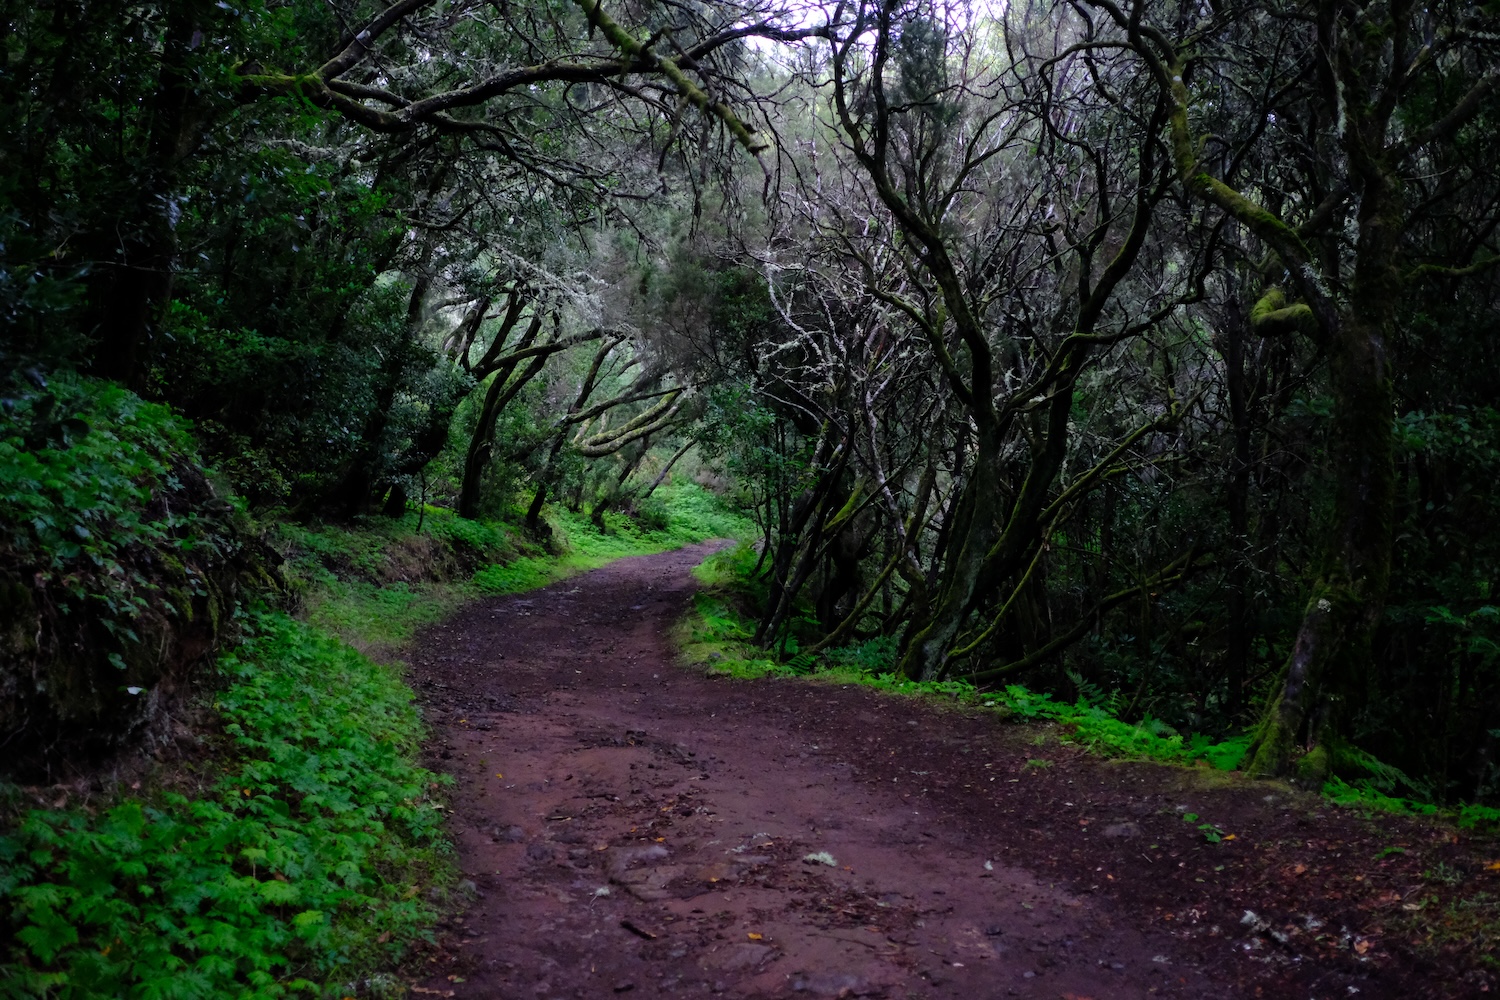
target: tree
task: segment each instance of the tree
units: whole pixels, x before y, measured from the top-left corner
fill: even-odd
[[[1492,266],[1497,256],[1480,254],[1485,236],[1443,248],[1422,240],[1422,222],[1457,194],[1477,164],[1448,158],[1442,148],[1491,107],[1500,78],[1486,54],[1488,43],[1442,10],[1403,4],[1378,14],[1357,4],[1319,3],[1309,17],[1256,6],[1219,5],[1205,19],[1186,9],[1090,0],[1116,33],[1081,40],[1083,48],[1129,46],[1155,85],[1154,102],[1169,102],[1165,127],[1179,184],[1191,197],[1229,216],[1272,256],[1260,268],[1263,285],[1248,320],[1261,335],[1312,335],[1326,354],[1334,407],[1330,435],[1332,506],[1325,536],[1328,540],[1278,692],[1262,719],[1250,768],[1257,773],[1283,774],[1299,741],[1321,745],[1303,764],[1308,780],[1320,782],[1330,766],[1328,743],[1341,729],[1385,601],[1391,573],[1395,491],[1392,376],[1389,353],[1408,285],[1434,275],[1474,273]],[[1247,49],[1262,54],[1253,71],[1238,56]],[[1264,40],[1274,35],[1282,41],[1269,52]]]
[[[1148,102],[1136,113],[1114,92],[1133,86],[1117,65],[1066,48],[1062,23],[1041,21],[1050,37],[1009,36],[1011,52],[991,51],[963,19],[964,8],[858,6],[829,42],[833,124],[851,163],[889,218],[901,269],[912,284],[909,293],[883,286],[865,261],[872,292],[916,327],[973,435],[962,491],[952,498],[946,551],[930,604],[912,628],[901,669],[910,677],[941,676],[965,621],[1005,580],[1022,587],[1058,519],[1142,439],[1180,418],[1175,402],[1128,433],[1098,464],[1057,489],[1067,459],[1077,380],[1101,351],[1145,334],[1198,294],[1193,261],[1145,296],[1143,313],[1127,316],[1116,303],[1148,242],[1170,179],[1153,133],[1167,115],[1164,101]],[[1172,255],[1162,249],[1152,256],[1160,279]],[[1027,48],[1042,42],[1056,50],[1033,58]]]

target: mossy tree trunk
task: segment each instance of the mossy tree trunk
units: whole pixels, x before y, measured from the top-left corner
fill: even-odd
[[[1266,706],[1248,761],[1251,774],[1283,775],[1293,766],[1299,741],[1311,751],[1296,764],[1298,778],[1320,788],[1334,763],[1328,749],[1344,731],[1361,685],[1362,667],[1369,659],[1372,638],[1385,604],[1391,571],[1395,511],[1394,400],[1387,346],[1395,330],[1402,289],[1397,263],[1404,217],[1399,178],[1386,156],[1386,123],[1373,106],[1353,108],[1345,137],[1360,197],[1352,284],[1347,306],[1325,338],[1334,407],[1329,439],[1329,470],[1333,483],[1333,506],[1319,578],[1315,582],[1278,692]],[[1340,54],[1346,84],[1365,83],[1354,45],[1345,45]]]
[[[1333,496],[1322,554],[1301,623],[1276,690],[1267,703],[1248,758],[1251,772],[1284,775],[1298,759],[1299,745],[1311,748],[1297,769],[1309,782],[1320,783],[1332,762],[1329,753],[1353,708],[1390,581],[1395,501],[1393,388],[1386,347],[1396,327],[1402,295],[1401,242],[1407,219],[1401,172],[1425,144],[1442,140],[1474,117],[1500,78],[1493,70],[1477,77],[1465,95],[1426,124],[1403,117],[1402,136],[1391,132],[1405,96],[1417,92],[1420,73],[1435,66],[1409,22],[1414,8],[1402,7],[1384,21],[1371,21],[1358,9],[1320,2],[1309,37],[1316,87],[1310,92],[1316,119],[1337,124],[1317,166],[1322,200],[1300,223],[1281,218],[1209,172],[1199,159],[1205,143],[1191,128],[1190,64],[1211,59],[1198,41],[1187,42],[1106,0],[1094,4],[1116,22],[1172,104],[1168,132],[1179,179],[1190,196],[1218,207],[1259,238],[1275,257],[1265,265],[1266,291],[1249,311],[1250,326],[1262,335],[1311,335],[1325,351],[1333,404],[1328,467]],[[1343,251],[1341,228],[1350,202],[1357,205],[1353,253]],[[1299,300],[1290,304],[1274,280],[1285,278]]]

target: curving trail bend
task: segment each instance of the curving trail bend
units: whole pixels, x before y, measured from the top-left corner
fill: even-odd
[[[713,679],[677,666],[667,637],[693,590],[689,570],[714,548],[707,545],[621,562],[537,592],[485,601],[423,635],[411,654],[412,675],[434,730],[433,765],[455,775],[452,823],[462,869],[479,891],[467,913],[444,926],[439,948],[423,959],[417,994],[528,1000],[617,996],[1037,998],[1240,997],[1386,995],[1379,983],[1358,970],[1253,956],[1234,905],[1220,906],[1197,840],[1176,815],[1161,769],[1108,766],[1073,756],[1045,769],[1026,762],[1069,752],[1035,746],[1032,731],[860,690],[796,682]],[[1173,879],[1202,897],[1171,904]]]

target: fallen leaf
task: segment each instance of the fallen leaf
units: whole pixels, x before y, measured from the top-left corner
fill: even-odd
[[[1293,873],[1299,875],[1304,873],[1308,870],[1306,865],[1298,863],[1293,868]]]
[[[1500,861],[1496,861],[1489,863],[1485,866],[1485,870],[1490,871],[1495,871],[1500,872]]]
[[[749,932],[747,935],[748,939],[752,941],[759,941],[763,940],[763,936],[761,933],[753,932]]]

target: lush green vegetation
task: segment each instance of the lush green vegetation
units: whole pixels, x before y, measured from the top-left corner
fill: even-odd
[[[750,528],[745,520],[728,510],[712,493],[691,483],[661,490],[661,505],[647,517],[628,518],[614,513],[605,515],[606,532],[599,532],[588,519],[564,509],[555,513],[554,535],[564,547],[561,556],[527,556],[480,570],[473,578],[474,586],[483,593],[507,593],[536,588],[623,557],[658,552],[716,538],[735,538],[745,535]]]
[[[101,809],[28,810],[0,841],[0,896],[6,905],[6,953],[0,968],[0,993],[11,996],[220,998],[349,993],[349,982],[391,964],[430,928],[437,896],[451,882],[443,837],[440,779],[414,764],[423,728],[399,673],[280,613],[254,612],[246,615],[244,640],[216,664],[225,685],[212,705],[221,727],[214,756],[143,799],[127,797]]]
[[[550,512],[547,548],[535,543],[515,526],[458,518],[448,509],[431,507],[396,518],[363,518],[358,525],[279,523],[274,530],[276,547],[286,555],[289,575],[309,621],[376,653],[407,643],[419,626],[436,622],[473,597],[532,590],[624,557],[648,554],[716,538],[733,538],[746,534],[748,525],[713,494],[692,482],[676,482],[659,490],[659,515],[653,519],[606,514],[602,533],[589,518],[562,508]]]
[[[427,624],[482,594],[528,589],[619,558],[744,531],[743,524],[702,487],[681,482],[660,491],[660,517],[645,528],[612,514],[602,535],[587,517],[560,512],[551,540],[562,552],[549,556],[504,525],[464,520],[439,507],[350,525],[274,522],[270,534],[308,622],[265,609],[243,614],[240,638],[215,664],[211,686],[212,752],[178,774],[156,774],[145,793],[113,795],[98,809],[26,809],[11,803],[12,828],[0,838],[0,897],[9,916],[0,923],[14,944],[0,959],[0,995],[76,997],[190,997],[394,994],[400,983],[386,975],[425,936],[451,887],[440,778],[415,764],[423,731],[400,670],[361,651],[387,655]]]
[[[247,549],[243,518],[206,480],[188,424],[162,404],[147,402],[116,385],[68,376],[46,383],[38,377],[0,383],[6,418],[0,425],[0,660],[0,731],[25,738],[9,764],[13,772],[40,763],[34,748],[50,744],[82,756],[111,750],[132,731],[153,724],[162,709],[156,692],[185,681],[221,632],[242,587],[264,578]]]
[[[1281,774],[1365,807],[1454,810],[1478,823],[1500,806],[1500,386],[1489,350],[1500,311],[1500,93],[1493,70],[1494,5],[1324,12],[1224,0],[1206,31],[1196,7],[1175,2],[845,5],[831,21],[806,6],[707,0],[664,19],[653,5],[270,0],[0,3],[0,665],[0,776],[44,787],[66,772],[101,783],[112,761],[170,739],[168,721],[208,691],[297,674],[303,656],[373,672],[360,698],[405,697],[325,632],[378,659],[471,596],[532,588],[607,560],[752,528],[759,542],[713,568],[734,590],[702,596],[692,647],[727,672],[827,674],[1050,720],[1099,750]],[[89,929],[116,919],[69,879],[87,869],[37,815],[16,827],[20,944],[38,975],[99,945],[101,970],[126,961]],[[222,785],[262,753],[233,737],[197,799],[164,781],[141,804],[67,815],[100,858],[120,858],[201,809],[248,810]],[[299,948],[350,923],[313,889],[263,912],[304,924],[210,974],[334,980]],[[392,815],[380,821],[415,852],[429,835]],[[357,890],[392,908],[383,882],[360,868]],[[197,962],[186,942],[165,934],[163,954]],[[307,719],[309,747],[342,725]]]

